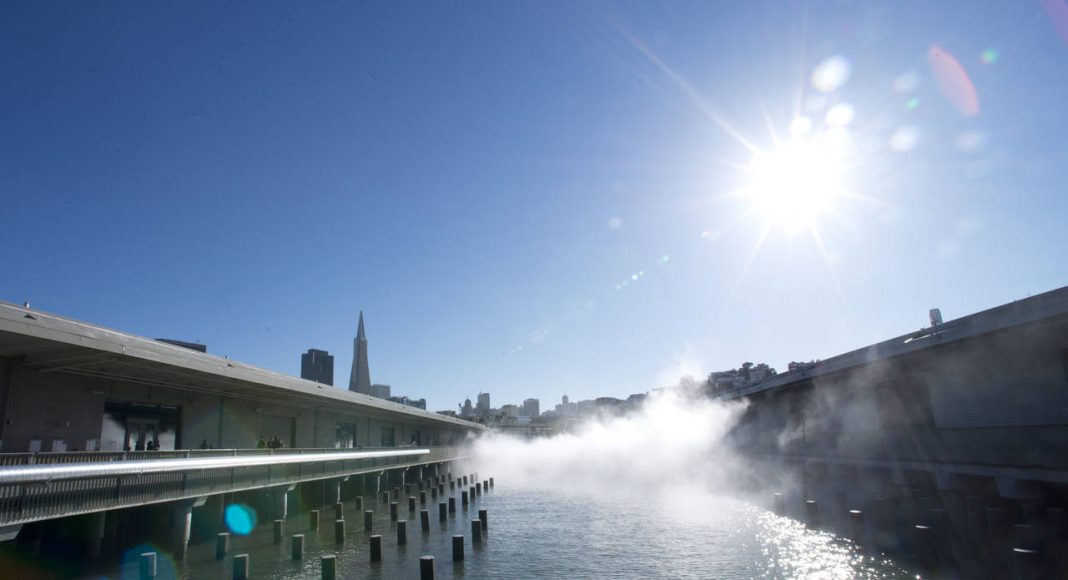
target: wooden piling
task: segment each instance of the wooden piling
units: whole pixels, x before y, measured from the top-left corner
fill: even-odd
[[[321,576],[322,580],[336,580],[336,555],[323,555],[321,558]]]
[[[284,535],[284,526],[285,522],[281,519],[277,519],[273,521],[273,531],[274,543],[281,543],[283,539]]]
[[[304,553],[305,536],[302,534],[296,534],[292,536],[291,543],[291,552],[292,560],[302,560]]]
[[[156,577],[157,573],[157,556],[156,552],[146,552],[140,554],[139,561],[139,580],[148,580]]]
[[[364,510],[364,531],[368,532],[372,530],[373,522],[373,510]]]
[[[334,523],[334,527],[335,541],[338,545],[345,541],[345,519],[337,519]]]
[[[471,522],[471,526],[472,544],[473,546],[481,543],[482,538],[481,527],[481,521],[478,519],[472,519]]]
[[[309,513],[309,529],[315,531],[319,530],[319,520],[320,514],[319,510],[311,510]]]
[[[482,531],[488,531],[488,509],[480,509],[478,513]]]
[[[224,559],[230,548],[230,533],[218,533],[216,536],[216,545],[215,558],[218,560]]]
[[[420,516],[421,530],[424,532],[430,532],[430,518],[429,511],[424,509],[420,511]]]
[[[382,536],[377,534],[375,535],[371,535],[369,539],[370,557],[370,562],[380,562],[382,559]]]
[[[249,576],[249,568],[250,560],[248,554],[240,554],[233,557],[233,567],[232,576],[233,580],[248,580]]]
[[[454,562],[460,561],[464,560],[464,535],[452,535],[452,558]]]
[[[405,545],[407,542],[407,520],[401,520],[397,522],[396,532],[397,530],[397,545]]]
[[[435,558],[432,556],[424,556],[420,558],[420,580],[435,580]]]

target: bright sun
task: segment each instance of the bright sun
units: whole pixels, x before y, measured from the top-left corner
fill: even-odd
[[[770,224],[792,231],[804,228],[814,228],[819,217],[833,209],[834,200],[844,194],[841,148],[830,140],[795,138],[771,151],[757,153],[746,169],[750,175],[750,182],[740,191],[751,203],[751,211],[764,215]]]

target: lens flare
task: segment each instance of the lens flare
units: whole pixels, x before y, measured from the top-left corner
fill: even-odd
[[[947,99],[961,114],[971,117],[979,114],[979,102],[976,90],[966,71],[955,56],[938,45],[932,45],[928,52],[928,62],[937,81],[941,92]]]
[[[255,527],[257,519],[255,510],[248,506],[243,504],[232,504],[226,507],[224,517],[225,523],[232,533],[240,535],[248,535]]]

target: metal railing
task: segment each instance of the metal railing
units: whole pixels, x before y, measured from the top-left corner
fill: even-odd
[[[462,458],[462,449],[454,447],[430,447],[426,448],[384,448],[342,451],[337,449],[225,450],[195,450],[144,452],[77,452],[0,454],[0,526],[113,509],[326,479],[439,462]]]

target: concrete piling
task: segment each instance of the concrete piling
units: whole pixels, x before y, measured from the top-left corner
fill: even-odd
[[[398,520],[396,529],[397,535],[397,545],[405,545],[407,542],[407,520]]]
[[[420,496],[419,494],[420,500],[420,505],[425,505],[427,500],[427,495],[425,489],[424,491],[420,491]]]
[[[478,513],[482,531],[488,531],[488,509],[480,509]]]
[[[397,502],[390,502],[390,515],[391,521],[398,521],[398,506]]]
[[[345,541],[345,519],[337,519],[334,523],[334,527],[335,541],[338,545]]]
[[[146,552],[140,554],[139,561],[139,580],[145,580],[155,578],[157,573],[157,556],[156,552]]]
[[[364,509],[364,498],[361,496],[359,496],[355,498],[355,508],[357,512],[363,511]]]
[[[439,483],[438,486],[438,492],[439,496],[444,496],[445,494],[444,483]]]
[[[316,532],[319,528],[319,518],[320,514],[319,510],[311,510],[309,513],[309,529]]]
[[[281,543],[283,539],[284,535],[284,526],[285,522],[281,519],[275,519],[273,523],[274,543]]]
[[[439,521],[443,522],[447,521],[447,503],[443,502],[439,502]]]
[[[464,535],[452,535],[452,558],[454,562],[463,561],[464,559]]]
[[[371,535],[369,539],[370,557],[370,562],[380,562],[382,559],[382,536],[377,534],[375,535]]]
[[[481,495],[482,493],[482,486],[481,482],[476,482],[475,485],[475,490],[477,495]]]
[[[216,545],[215,558],[218,560],[224,559],[230,548],[230,533],[218,533],[216,536]]]
[[[468,492],[469,500],[473,503],[474,503],[476,495],[476,491],[474,486],[470,486]]]
[[[471,522],[471,528],[472,542],[473,546],[481,543],[482,538],[481,527],[481,521],[478,519],[472,519]]]
[[[364,510],[364,531],[368,532],[372,530],[373,524],[373,510]]]
[[[335,516],[335,520],[344,520],[344,504],[341,502],[336,502],[334,505]]]
[[[786,512],[785,505],[785,499],[782,493],[773,493],[773,499],[774,513],[780,516],[785,516]]]
[[[467,486],[468,482],[468,479],[466,475],[464,477],[463,475],[461,479],[463,487],[464,486]]]
[[[431,494],[431,499],[437,499],[438,491],[438,490],[436,486],[430,488]]]
[[[469,502],[468,493],[467,491],[462,491],[461,494],[461,501],[462,505],[466,510],[466,506],[467,508]]]
[[[232,573],[233,580],[248,580],[249,576],[249,566],[250,560],[248,554],[240,554],[234,556],[233,561],[233,575]]]
[[[861,510],[848,510],[850,539],[856,546],[862,546],[864,543],[865,529],[864,515]]]
[[[1025,580],[1037,580],[1044,577],[1043,572],[1043,568],[1040,551],[1036,550],[1024,548],[1013,548],[1013,565],[1016,579]]]
[[[491,477],[489,479],[489,485],[491,488],[494,487],[495,483],[494,484],[494,479],[495,478]]]
[[[322,580],[336,580],[336,555],[323,555],[321,558],[321,576]]]
[[[420,580],[435,580],[435,558],[432,556],[424,556],[420,558]]]
[[[488,492],[490,486],[489,485],[489,481],[487,480],[483,480],[482,485],[483,490],[487,492]]]
[[[925,570],[934,570],[937,566],[937,549],[936,545],[937,541],[934,530],[931,526],[921,525],[914,525],[917,561]]]
[[[420,511],[420,516],[421,530],[424,532],[430,532],[430,516],[429,511],[424,509]]]
[[[392,488],[392,496],[391,496],[393,500],[397,500],[400,496],[400,487],[396,486]]]
[[[409,511],[415,511],[416,507],[416,498],[413,496],[409,496],[408,499],[408,507]]]
[[[449,497],[448,500],[448,509],[449,513],[455,513],[456,509],[456,498],[454,497]]]
[[[382,503],[387,505],[390,501],[390,492],[388,491],[382,491],[381,494]]]
[[[454,491],[455,489],[455,484],[456,482],[450,479],[449,484],[450,491]]]
[[[810,528],[820,528],[820,516],[819,507],[817,501],[809,499],[805,501],[806,522]]]
[[[291,552],[292,560],[302,560],[304,553],[305,536],[302,534],[296,534],[292,536],[291,543]]]

